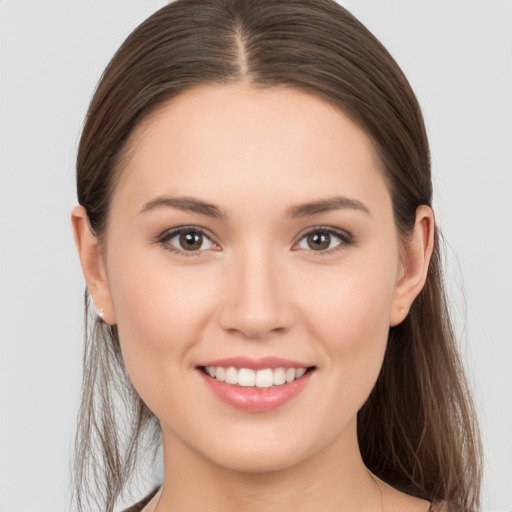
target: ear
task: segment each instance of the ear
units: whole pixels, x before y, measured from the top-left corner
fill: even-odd
[[[71,218],[75,241],[88,290],[91,295],[93,302],[97,312],[107,324],[116,324],[116,318],[112,303],[101,246],[98,240],[92,231],[86,211],[83,206],[78,205],[73,209]]]
[[[435,224],[433,210],[424,204],[417,208],[414,232],[403,248],[400,266],[390,312],[390,326],[395,326],[404,320],[414,300],[423,288],[426,280],[428,269],[434,246],[434,236]]]

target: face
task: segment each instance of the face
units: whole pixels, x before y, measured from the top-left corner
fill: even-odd
[[[266,471],[285,468],[323,453],[328,446],[343,454],[354,448],[356,415],[371,391],[380,370],[396,303],[397,284],[403,271],[390,197],[368,136],[344,115],[315,96],[287,88],[258,90],[239,84],[227,86],[199,86],[172,100],[135,130],[131,153],[113,197],[106,238],[105,272],[110,303],[105,305],[107,322],[117,323],[127,371],[139,395],[160,420],[165,445],[189,451],[220,466],[243,471]]]

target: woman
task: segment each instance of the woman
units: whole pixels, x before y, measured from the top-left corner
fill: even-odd
[[[87,504],[86,484],[90,476],[100,493],[99,508],[111,511],[134,470],[142,447],[163,445],[164,482],[133,509],[154,512],[181,510],[296,510],[346,511],[478,509],[480,473],[478,431],[449,320],[441,278],[439,235],[434,221],[428,145],[420,109],[403,73],[379,42],[345,10],[332,1],[179,0],[158,11],[131,34],[109,64],[92,101],[80,143],[77,164],[78,205],[71,216],[86,283],[86,319],[93,303],[97,313],[87,327],[83,394],[76,453],[77,506],[81,511]],[[128,409],[125,425],[119,403]]]

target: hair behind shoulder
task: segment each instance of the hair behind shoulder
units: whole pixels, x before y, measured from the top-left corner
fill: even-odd
[[[105,232],[111,199],[130,145],[130,136],[135,126],[162,104],[192,86],[211,83],[229,83],[246,80],[255,87],[292,87],[322,98],[352,118],[370,137],[382,163],[383,173],[392,198],[396,225],[405,244],[413,228],[417,206],[432,203],[432,192],[429,149],[422,114],[412,89],[395,61],[373,35],[346,10],[331,0],[177,0],[153,14],[128,37],[105,70],[92,100],[80,142],[77,160],[77,187],[79,202],[85,207],[92,228],[101,241]],[[467,510],[478,510],[481,475],[481,451],[476,418],[451,324],[442,277],[440,236],[438,232],[426,284],[403,323],[390,329],[387,352],[378,382],[358,416],[359,444],[367,468],[389,484],[421,498],[450,500]],[[116,327],[111,328],[93,318],[93,325],[86,325],[82,398],[76,442],[75,475],[75,501],[80,512],[97,489],[99,509],[111,512],[136,467],[140,450],[158,445],[159,423],[134,391],[125,372]],[[89,300],[86,292],[86,319],[90,313]]]

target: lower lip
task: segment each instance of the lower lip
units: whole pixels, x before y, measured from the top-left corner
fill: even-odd
[[[215,379],[198,370],[206,383],[215,394],[226,403],[236,408],[250,412],[266,412],[277,408],[284,404],[299,394],[310,380],[312,371],[307,372],[304,376],[292,382],[267,388],[245,387],[225,383]]]

